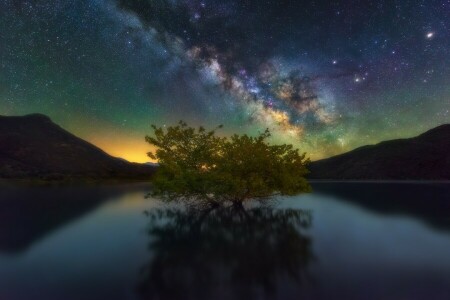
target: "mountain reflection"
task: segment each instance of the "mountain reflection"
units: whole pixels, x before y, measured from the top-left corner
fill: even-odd
[[[449,216],[450,206],[450,185],[444,183],[423,182],[419,184],[413,184],[405,182],[386,182],[382,183],[372,182],[362,182],[355,184],[343,182],[315,182],[312,187],[317,194],[323,194],[338,198],[341,201],[346,202],[363,207],[372,211],[385,215],[405,215],[423,221],[427,224],[435,228],[448,231],[450,230],[450,220]]]
[[[308,277],[307,268],[313,258],[311,250],[312,239],[301,232],[311,226],[312,219],[311,212],[291,209],[279,210],[268,207],[244,208],[229,207],[206,210],[158,209],[147,212],[150,222],[148,233],[150,240],[149,249],[152,254],[152,261],[142,269],[141,279],[138,288],[143,299],[213,299],[220,295],[224,298],[258,298],[263,295],[275,294],[277,285],[281,280],[293,282],[297,285]]]
[[[21,254],[29,249],[36,243],[43,239],[53,232],[91,212],[103,203],[111,199],[118,198],[131,192],[144,192],[148,191],[148,186],[143,184],[124,185],[106,185],[102,186],[92,185],[68,185],[54,186],[18,184],[7,184],[0,182],[0,253]]]

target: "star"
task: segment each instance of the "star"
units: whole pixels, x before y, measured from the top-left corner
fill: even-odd
[[[216,126],[218,122],[239,133],[251,133],[269,126],[278,141],[293,143],[306,152],[316,153],[315,159],[342,151],[342,140],[348,149],[389,137],[412,136],[424,128],[429,128],[448,121],[448,115],[435,113],[448,111],[449,91],[446,84],[450,75],[450,36],[443,33],[450,27],[446,0],[419,1],[417,6],[398,1],[392,6],[389,0],[372,1],[371,12],[366,11],[364,1],[355,1],[353,6],[344,5],[338,1],[286,1],[286,5],[280,5],[279,1],[237,0],[170,0],[152,1],[130,0],[85,1],[91,5],[75,5],[76,0],[66,0],[68,6],[19,4],[23,11],[17,11],[15,2],[34,2],[0,0],[0,67],[2,71],[0,90],[0,113],[19,114],[41,112],[61,121],[70,112],[73,116],[63,125],[69,125],[81,136],[101,135],[113,129],[138,141],[147,134],[149,119],[156,124],[182,119],[193,125]],[[399,125],[394,133],[384,116],[395,117]],[[123,149],[121,138],[116,138],[107,150]],[[86,120],[103,124],[92,133],[85,124]],[[289,134],[299,129],[303,135],[294,138]],[[143,153],[134,155],[145,163],[147,156]],[[340,136],[335,130],[347,133]],[[375,128],[369,138],[364,137]]]

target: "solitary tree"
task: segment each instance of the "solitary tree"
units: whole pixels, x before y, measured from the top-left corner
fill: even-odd
[[[154,194],[169,200],[180,200],[197,204],[211,204],[216,205],[227,202],[231,202],[237,205],[252,199],[264,200],[276,195],[293,195],[311,190],[304,176],[308,173],[306,166],[309,160],[291,145],[272,145],[267,142],[271,132],[267,130],[255,137],[236,134],[230,137],[221,137],[216,134],[216,130],[222,126],[208,132],[204,127],[194,128],[190,127],[181,120],[178,125],[165,128],[153,126],[154,134],[146,137],[146,141],[156,147],[156,151],[148,153],[149,157],[158,161],[160,166],[154,177]]]

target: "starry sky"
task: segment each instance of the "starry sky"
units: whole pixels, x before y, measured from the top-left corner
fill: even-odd
[[[256,134],[268,127],[273,133],[272,142],[292,143],[315,160],[388,139],[410,137],[438,125],[450,122],[450,0],[348,0],[344,1],[252,0],[0,0],[0,115],[46,114],[62,127],[100,147],[112,155],[139,162],[150,161],[145,152],[151,150],[144,140],[145,135],[151,133],[150,125],[171,125],[181,119],[192,125],[214,126],[224,124],[221,134],[240,133]]]

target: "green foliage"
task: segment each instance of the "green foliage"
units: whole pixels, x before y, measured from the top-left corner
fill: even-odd
[[[306,166],[309,160],[291,145],[270,145],[267,140],[270,136],[269,129],[255,137],[244,135],[234,135],[228,138],[216,136],[216,131],[220,126],[214,130],[208,131],[201,127],[195,129],[180,121],[178,125],[165,128],[153,126],[154,132],[153,136],[147,136],[145,141],[157,147],[156,153],[148,153],[149,157],[158,160],[160,166],[153,180],[155,194],[170,200],[176,199],[180,200],[218,204],[229,201],[239,203],[252,199],[266,199],[276,195],[293,195],[311,190],[304,176],[308,173]]]

